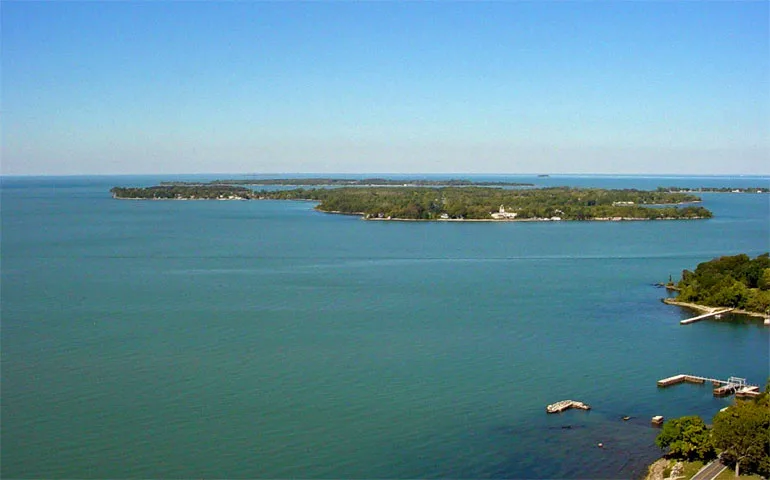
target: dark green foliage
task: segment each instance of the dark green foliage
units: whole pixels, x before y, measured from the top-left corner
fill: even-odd
[[[701,418],[697,416],[686,416],[667,421],[655,441],[658,446],[663,449],[668,448],[670,456],[691,461],[696,460],[709,460],[715,457],[714,447],[711,440],[710,432]]]
[[[667,421],[656,439],[656,444],[661,448],[668,448],[670,456],[687,460],[700,460],[707,461],[713,458],[717,452],[724,463],[735,467],[736,473],[758,474],[770,478],[770,379],[764,392],[754,399],[745,401],[738,400],[726,410],[716,414],[713,420],[713,426],[710,430],[699,416],[687,416]]]
[[[341,188],[304,190],[302,194],[305,198],[320,201],[318,210],[348,213],[360,213],[374,218],[387,217],[405,219],[437,219],[444,213],[450,218],[487,219],[503,205],[508,213],[516,213],[518,219],[529,219],[558,217],[565,220],[583,220],[601,218],[624,218],[647,219],[674,218],[702,218],[712,216],[709,211],[701,207],[688,206],[684,208],[669,207],[649,208],[641,205],[671,204],[697,200],[697,198],[681,194],[665,194],[632,190],[575,189],[570,188],[522,189],[488,188],[472,186],[436,188],[416,187]],[[261,192],[258,194],[273,198],[296,199],[295,190],[276,192]],[[634,203],[626,205],[618,205],[624,202]]]
[[[770,290],[770,268],[765,268],[762,272],[762,274],[759,278],[757,282],[757,287],[761,290]]]
[[[767,253],[752,259],[744,254],[721,257],[699,264],[694,272],[686,270],[682,272],[682,280],[676,285],[680,290],[677,300],[713,306],[734,307],[766,314],[770,309],[770,257]]]
[[[715,446],[723,451],[722,456],[724,462],[735,466],[736,473],[756,473],[766,477],[770,476],[770,403],[766,392],[752,401],[738,401],[723,412],[718,413],[713,419],[713,439]]]

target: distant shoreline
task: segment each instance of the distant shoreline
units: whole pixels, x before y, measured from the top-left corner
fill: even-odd
[[[507,221],[629,221],[686,219],[693,220],[712,218],[712,212],[701,206],[694,206],[702,199],[688,194],[675,194],[629,189],[618,190],[557,187],[523,190],[511,190],[483,187],[466,188],[450,187],[399,188],[373,187],[322,188],[261,191],[233,185],[161,185],[149,187],[112,187],[113,198],[162,199],[265,200],[314,201],[320,202],[315,208],[319,212],[358,215],[367,220],[418,221]]]
[[[320,213],[351,216],[358,216],[365,221],[423,222],[478,222],[501,223],[524,222],[619,222],[637,221],[696,220],[707,218],[699,216],[686,218],[665,217],[661,218],[619,217],[603,217],[589,218],[580,220],[570,219],[533,218],[483,219],[438,218],[432,219],[388,218],[371,217],[367,218],[365,212],[354,212],[328,211],[315,208]],[[124,197],[113,195],[112,198],[120,200],[133,200],[140,201],[144,200],[157,201],[245,201],[250,199],[240,197],[232,198],[158,198]],[[313,199],[291,199],[285,201],[320,202]],[[263,198],[258,198],[257,200],[282,200]],[[676,205],[679,205],[699,202],[683,202]]]
[[[455,218],[443,219],[419,219],[397,218],[366,218],[362,217],[362,220],[369,221],[387,221],[410,222],[493,222],[505,223],[518,222],[551,222],[555,223],[564,222],[611,222],[634,221],[682,220],[691,220],[704,219],[705,217],[678,218],[670,217],[654,219],[647,218],[627,217],[617,217],[609,218],[601,217],[578,220],[574,219],[565,219],[555,220],[548,218],[494,219],[459,219]],[[349,214],[342,212],[326,212],[319,210],[324,213],[328,213],[354,215],[359,215],[353,213]]]
[[[112,198],[119,200],[153,201],[247,201],[250,199],[244,198],[153,198],[131,197],[121,197],[113,195]]]
[[[365,212],[353,212],[331,211],[321,210],[316,208],[315,210],[319,212],[337,215],[356,216],[360,216],[361,220],[368,221],[399,222],[478,222],[501,223],[524,222],[551,222],[555,223],[564,222],[610,222],[633,221],[683,220],[692,220],[703,219],[706,217],[677,218],[670,217],[654,219],[635,217],[611,217],[613,218],[601,217],[580,220],[572,219],[562,219],[556,220],[548,218],[519,218],[497,219],[493,218],[475,219],[448,218],[422,219],[416,219],[392,217],[371,217],[367,218]],[[305,201],[317,201],[315,200],[302,200]]]
[[[339,178],[328,178],[319,177],[315,178],[288,178],[266,179],[223,179],[203,182],[189,181],[161,181],[160,186],[243,186],[247,185],[258,186],[290,186],[297,187],[336,186],[341,187],[350,186],[373,187],[537,187],[535,183],[525,182],[495,181],[475,181],[463,179],[448,179],[442,180],[420,179],[406,179],[369,178],[361,179]]]

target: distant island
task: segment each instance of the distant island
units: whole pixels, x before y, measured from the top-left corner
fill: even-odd
[[[764,187],[700,187],[696,188],[684,187],[677,187],[673,186],[671,187],[658,187],[657,191],[676,193],[770,193],[770,188]]]
[[[161,182],[160,186],[190,186],[245,185],[252,185],[305,186],[402,186],[406,187],[413,186],[468,186],[531,187],[536,185],[529,183],[494,181],[482,181],[478,182],[464,179],[435,180],[423,179],[396,179],[374,178],[356,179],[334,178],[280,178],[278,179],[233,179],[215,180],[207,182],[179,182],[173,181]]]
[[[215,184],[198,184],[194,185],[162,185],[150,187],[115,187],[111,189],[113,197],[118,199],[185,200],[305,200],[319,202],[315,208],[321,212],[359,215],[368,220],[485,221],[526,221],[597,220],[603,221],[681,219],[700,219],[712,217],[712,212],[701,206],[681,205],[700,201],[699,197],[689,194],[652,191],[557,187],[529,189],[508,189],[477,186],[451,187],[350,187],[275,190],[255,190],[242,186]]]
[[[684,306],[705,311],[713,307],[727,307],[736,308],[735,312],[766,317],[770,316],[770,257],[767,252],[752,259],[744,254],[720,257],[699,264],[694,271],[684,270],[681,279],[678,283],[668,282],[667,288],[678,291],[678,296],[673,299],[664,299],[666,303]]]

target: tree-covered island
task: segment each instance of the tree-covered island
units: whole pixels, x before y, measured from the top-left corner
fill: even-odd
[[[752,259],[744,254],[720,257],[698,264],[694,271],[684,270],[680,281],[676,284],[669,282],[668,287],[679,292],[675,299],[665,299],[666,303],[698,307],[728,307],[735,308],[742,312],[770,316],[770,255],[766,253]]]
[[[695,219],[710,218],[713,214],[704,207],[684,204],[701,201],[699,197],[689,194],[652,191],[560,187],[528,189],[509,189],[474,186],[458,187],[347,187],[276,190],[253,190],[243,186],[217,184],[213,185],[164,185],[149,187],[115,187],[110,190],[116,199],[168,199],[189,200],[198,199],[231,200],[243,199],[306,200],[319,202],[315,209],[323,212],[359,215],[368,220],[482,220],[486,221],[537,220],[622,220]]]

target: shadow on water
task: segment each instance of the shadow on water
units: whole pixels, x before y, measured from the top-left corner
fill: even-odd
[[[505,444],[507,436],[525,448],[512,449],[495,463],[486,464],[481,471],[462,472],[462,477],[495,478],[638,478],[642,476],[650,462],[660,455],[660,451],[652,445],[658,431],[639,419],[624,421],[620,418],[588,422],[584,423],[565,418],[558,425],[533,429],[505,426],[495,427],[489,433],[496,443]],[[638,440],[643,437],[649,437],[648,447],[640,448]]]
[[[454,450],[455,455],[424,476],[434,478],[590,478],[638,478],[644,475],[648,465],[662,454],[653,444],[658,430],[651,426],[645,417],[612,414],[608,416],[603,413],[593,412],[570,412],[533,418],[518,424],[494,425],[474,431],[458,442],[462,447]],[[458,451],[465,452],[457,456]]]

